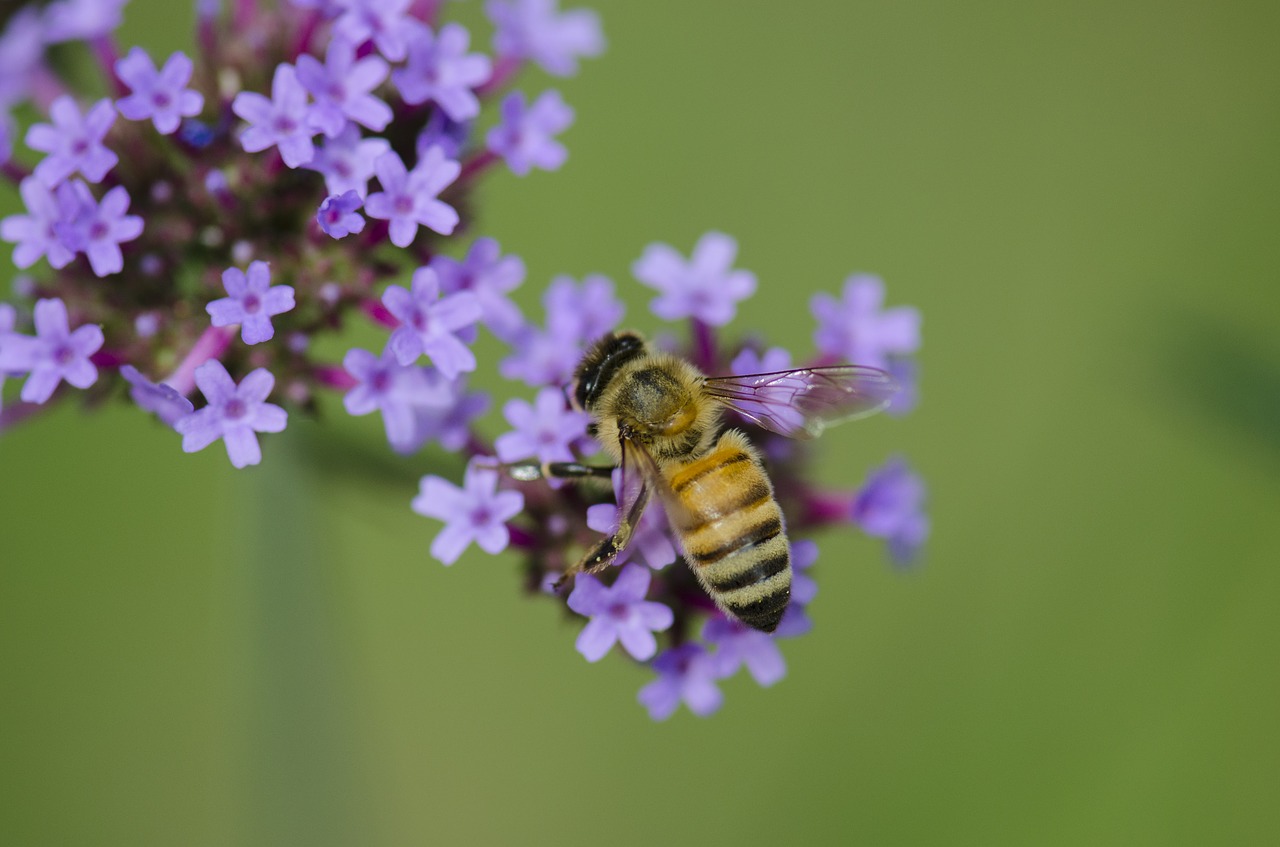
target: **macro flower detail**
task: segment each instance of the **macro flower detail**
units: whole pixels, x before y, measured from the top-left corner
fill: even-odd
[[[309,55],[300,55],[295,66],[298,80],[315,100],[309,113],[312,126],[331,138],[341,133],[349,120],[375,131],[381,131],[392,121],[391,107],[371,93],[387,78],[389,69],[385,61],[374,55],[357,60],[355,45],[343,39],[336,39],[330,42],[324,63]]]
[[[271,99],[256,92],[245,91],[238,93],[232,103],[232,111],[249,124],[240,134],[241,143],[245,152],[259,152],[275,146],[288,167],[296,168],[308,163],[314,155],[312,140],[315,133],[311,122],[306,90],[299,81],[294,66],[283,64],[276,68],[273,78]]]
[[[45,9],[43,39],[48,43],[76,40],[89,40],[108,35],[118,28],[122,21],[122,9],[129,0],[56,0]]]
[[[488,80],[491,72],[490,60],[482,54],[467,54],[470,35],[460,24],[450,23],[434,33],[426,26],[415,26],[406,66],[394,72],[392,78],[407,104],[435,102],[452,121],[465,121],[479,115],[480,103],[473,90]]]
[[[51,189],[78,171],[90,182],[99,183],[118,162],[118,156],[101,143],[115,120],[116,111],[109,99],[97,101],[83,116],[71,95],[62,95],[50,105],[51,124],[35,124],[27,131],[26,142],[28,146],[47,155],[34,169],[35,176]]]
[[[407,171],[402,160],[395,152],[386,152],[375,161],[374,168],[383,191],[369,195],[366,201],[366,212],[370,217],[389,221],[390,241],[399,248],[411,244],[420,225],[443,235],[451,235],[459,220],[458,213],[453,207],[436,198],[438,194],[457,179],[461,169],[459,163],[446,158],[439,147],[431,147],[411,172]]]
[[[390,143],[381,138],[363,138],[355,124],[348,123],[337,136],[326,138],[305,167],[323,174],[330,195],[340,195],[353,190],[362,198],[366,195],[369,181],[374,175],[374,162],[383,154],[390,150]]]
[[[499,474],[496,469],[482,467],[474,459],[466,470],[463,487],[459,487],[439,477],[429,475],[422,478],[419,495],[413,500],[412,509],[419,514],[445,522],[445,526],[431,543],[430,554],[447,566],[455,562],[472,542],[488,553],[495,554],[507,548],[511,536],[505,523],[520,513],[524,507],[524,497],[517,491],[498,491]]]
[[[258,368],[250,373],[237,385],[220,361],[210,359],[195,369],[194,380],[207,402],[204,407],[176,421],[174,427],[183,437],[182,449],[188,453],[198,452],[222,438],[231,464],[238,469],[261,462],[261,452],[256,433],[261,432],[273,433],[283,431],[287,422],[287,413],[279,406],[265,402],[274,386],[274,377],[265,368]]]
[[[567,409],[562,392],[552,388],[543,388],[538,394],[533,405],[521,399],[513,399],[504,406],[504,415],[514,430],[498,436],[494,444],[498,457],[505,463],[535,457],[541,462],[565,462],[575,460],[572,446],[585,438],[589,415]]]
[[[21,269],[28,268],[44,256],[53,268],[60,269],[71,263],[76,251],[63,240],[64,224],[74,220],[77,206],[75,196],[69,185],[64,182],[55,193],[36,177],[28,177],[19,184],[19,191],[29,213],[22,215],[10,215],[0,221],[0,238],[16,244],[12,257],[14,265]]]
[[[604,51],[605,43],[597,15],[590,10],[578,9],[562,12],[557,9],[558,0],[488,0],[486,12],[495,25],[494,47],[500,56],[531,59],[551,75],[570,76],[577,72],[578,57],[596,57]]]
[[[38,300],[33,315],[36,336],[8,333],[0,337],[0,374],[29,373],[20,393],[20,399],[27,403],[42,404],[48,400],[62,381],[82,390],[97,382],[98,370],[89,358],[102,347],[104,340],[102,329],[93,323],[70,330],[66,306],[60,298]]]
[[[659,291],[661,295],[651,302],[652,313],[665,320],[692,318],[712,326],[721,326],[731,322],[736,312],[736,303],[755,293],[757,277],[749,271],[731,269],[737,253],[737,243],[731,236],[711,231],[700,239],[688,261],[667,244],[651,244],[633,265],[632,272],[639,281]]]
[[[271,317],[293,310],[295,304],[294,289],[287,285],[271,286],[269,265],[263,261],[253,261],[246,272],[234,267],[226,269],[221,276],[228,296],[211,302],[206,307],[213,326],[222,327],[240,324],[243,343],[252,345],[271,340],[275,332]]]
[[[441,296],[438,278],[430,267],[421,267],[414,272],[410,289],[392,285],[384,292],[383,303],[387,309],[402,324],[391,335],[389,347],[402,365],[409,365],[425,353],[446,378],[453,379],[461,373],[476,369],[476,359],[471,350],[455,334],[478,321],[481,315],[480,305],[473,293],[463,292]]]
[[[653,720],[665,720],[674,713],[682,701],[697,715],[705,717],[717,711],[722,704],[723,696],[715,682],[721,677],[715,659],[698,643],[688,642],[664,652],[653,661],[652,666],[659,678],[644,686],[638,693],[638,701],[646,707]]]
[[[139,407],[154,414],[165,424],[172,427],[179,420],[192,413],[194,409],[193,403],[168,384],[151,382],[131,365],[123,365],[120,370],[121,375],[130,383],[130,396]]]
[[[590,662],[597,662],[606,655],[618,641],[633,658],[644,661],[653,657],[657,649],[657,643],[653,633],[668,629],[675,620],[671,609],[663,604],[645,600],[651,580],[649,569],[636,565],[627,565],[621,569],[612,585],[606,587],[594,576],[585,573],[576,577],[575,586],[567,601],[570,609],[590,619],[576,640],[576,649]]]
[[[852,506],[852,519],[868,535],[886,540],[890,554],[897,564],[906,565],[914,561],[930,530],[930,522],[924,511],[925,489],[923,480],[907,466],[904,460],[895,457],[871,473],[859,492]]]
[[[519,379],[532,386],[554,385],[563,386],[568,384],[586,346],[614,328],[625,313],[625,307],[615,294],[612,281],[600,274],[586,275],[580,285],[567,276],[556,276],[543,297],[546,316],[546,330],[528,325],[510,339],[515,352],[500,364],[501,373],[509,379]]]
[[[717,646],[712,658],[720,677],[732,676],[740,667],[745,666],[758,685],[768,687],[781,680],[786,674],[785,660],[772,635],[752,629],[739,622],[721,617],[712,617],[703,627],[703,639]]]
[[[509,341],[525,323],[519,308],[506,296],[525,280],[525,267],[523,262],[517,255],[502,256],[498,241],[485,237],[475,240],[464,259],[460,261],[443,255],[433,257],[429,266],[437,273],[442,291],[446,294],[468,291],[474,294],[481,307],[481,320],[498,338]]]
[[[71,218],[60,220],[55,226],[61,243],[76,253],[85,253],[95,276],[102,277],[118,273],[124,268],[123,254],[119,244],[136,239],[144,231],[141,217],[126,214],[131,202],[127,189],[122,186],[111,188],[99,201],[95,201],[87,186],[79,179],[59,186],[61,211],[66,214],[71,210]]]
[[[339,37],[361,46],[367,41],[372,41],[380,52],[388,61],[398,62],[405,59],[408,39],[413,34],[408,10],[412,0],[341,0],[342,13],[333,24],[335,37]]]
[[[118,76],[131,90],[131,94],[117,101],[116,108],[126,118],[133,121],[151,120],[156,130],[165,136],[177,130],[183,117],[192,117],[202,112],[204,101],[202,94],[187,87],[193,73],[193,63],[183,52],[176,52],[167,59],[162,69],[158,71],[149,55],[140,48],[134,46],[126,56],[116,62],[115,69]]]
[[[326,198],[317,211],[317,221],[322,230],[335,239],[363,231],[366,220],[356,211],[363,206],[363,200],[355,190],[349,190],[341,195],[333,195]]]
[[[487,135],[488,148],[503,157],[514,174],[526,176],[534,167],[550,171],[560,169],[567,157],[567,150],[553,137],[572,125],[574,117],[573,109],[565,104],[558,92],[551,90],[544,93],[528,107],[523,92],[513,92],[504,99],[501,106],[502,122]]]
[[[357,382],[342,399],[348,414],[359,416],[380,410],[388,441],[394,450],[403,452],[414,449],[419,443],[419,414],[422,409],[449,408],[454,398],[447,385],[431,379],[426,369],[420,366],[399,364],[389,347],[379,356],[358,348],[348,351],[343,360],[343,368]]]
[[[853,275],[846,280],[841,301],[825,293],[813,296],[811,307],[820,324],[814,334],[814,342],[819,351],[835,360],[885,369],[889,356],[915,353],[920,345],[920,315],[916,309],[909,307],[883,309],[884,285],[880,278],[868,275]]]

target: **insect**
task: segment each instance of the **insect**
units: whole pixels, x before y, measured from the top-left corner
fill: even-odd
[[[654,349],[636,332],[607,334],[593,345],[578,365],[572,387],[572,402],[593,417],[590,430],[622,473],[618,529],[595,544],[561,579],[559,585],[578,572],[596,573],[612,565],[630,543],[639,520],[654,494],[664,509],[682,552],[700,583],[721,610],[752,628],[771,633],[777,626],[789,602],[792,573],[783,516],[760,456],[740,430],[721,430],[721,413],[727,408],[763,428],[801,440],[818,436],[825,426],[883,410],[898,387],[884,371],[853,365],[817,367],[743,376],[707,377],[687,360]],[[614,469],[567,462],[538,466],[531,462],[508,466],[515,478],[608,476]]]

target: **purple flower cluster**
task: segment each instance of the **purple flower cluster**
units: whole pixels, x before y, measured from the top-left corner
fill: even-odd
[[[759,686],[774,685],[787,671],[778,640],[811,631],[817,531],[844,524],[886,543],[895,564],[914,562],[929,532],[923,481],[901,458],[890,459],[857,490],[818,490],[810,479],[811,454],[776,432],[801,432],[807,412],[788,407],[795,383],[769,384],[725,419],[760,448],[787,521],[793,576],[789,605],[772,635],[723,616],[683,561],[681,541],[655,495],[614,566],[554,587],[584,552],[619,527],[618,507],[636,482],[533,480],[548,463],[601,464],[593,419],[570,402],[568,389],[585,350],[620,325],[626,311],[612,278],[554,276],[541,292],[544,320],[528,320],[511,296],[526,280],[525,263],[477,229],[475,184],[501,163],[517,175],[561,169],[569,154],[560,138],[576,117],[559,92],[508,90],[529,64],[562,78],[605,47],[597,15],[548,0],[487,0],[493,41],[484,43],[460,24],[436,20],[442,4],[409,0],[292,0],[288,3],[200,4],[198,56],[176,51],[161,62],[137,46],[121,55],[113,43],[126,0],[60,0],[12,15],[0,37],[0,174],[17,186],[25,209],[0,221],[15,267],[34,270],[0,309],[1,429],[59,401],[128,396],[196,453],[221,440],[231,464],[241,469],[263,461],[261,437],[338,400],[353,417],[377,414],[390,449],[410,455],[433,443],[458,458],[454,473],[426,474],[410,508],[439,524],[429,554],[449,566],[474,547],[487,554],[518,550],[530,593],[552,597],[580,624],[575,647],[591,663],[615,651],[652,669],[638,700],[660,721],[684,705],[701,716],[721,707],[720,681],[744,669]],[[840,300],[820,294],[810,303],[817,322],[810,356],[728,334],[738,308],[761,284],[738,264],[738,244],[730,235],[708,231],[687,256],[667,244],[649,244],[630,267],[635,281],[657,292],[649,307],[657,323],[688,322],[687,342],[665,333],[664,347],[716,375],[745,375],[850,362],[886,369],[902,384],[888,411],[902,415],[915,408],[919,314],[908,306],[885,307],[884,285],[876,277],[850,276]],[[88,100],[44,58],[47,45],[86,41],[112,96]],[[467,385],[468,375],[495,369],[476,343],[487,333],[508,351],[495,368],[521,393],[500,406]],[[312,343],[359,321],[373,324],[373,349]],[[12,113],[45,115],[21,131]]]

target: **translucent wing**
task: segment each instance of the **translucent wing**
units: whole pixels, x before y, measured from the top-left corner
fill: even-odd
[[[705,380],[704,390],[740,415],[765,429],[790,437],[805,440],[817,437],[828,426],[873,414],[885,408],[899,387],[889,374],[878,369],[855,365],[836,365],[740,376],[714,377]]]

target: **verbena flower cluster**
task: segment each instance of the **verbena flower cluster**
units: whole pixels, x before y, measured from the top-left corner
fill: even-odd
[[[922,480],[901,458],[891,458],[855,490],[819,490],[807,477],[813,449],[736,421],[761,449],[788,522],[795,571],[790,608],[773,636],[724,618],[689,573],[659,505],[649,509],[618,565],[599,576],[579,575],[566,595],[550,586],[618,517],[608,486],[513,480],[501,463],[590,460],[596,452],[587,415],[570,407],[566,389],[587,346],[625,319],[613,282],[601,275],[553,279],[544,291],[545,320],[527,319],[508,296],[525,281],[525,265],[489,236],[473,236],[478,213],[471,189],[483,174],[504,165],[519,175],[561,168],[568,154],[559,138],[576,116],[557,90],[525,93],[511,87],[530,63],[562,78],[605,48],[599,21],[590,10],[558,10],[556,0],[488,0],[484,8],[494,28],[488,53],[464,26],[439,19],[441,0],[323,0],[198,2],[197,50],[161,56],[115,42],[127,0],[60,0],[11,14],[0,36],[0,172],[15,185],[24,209],[0,221],[16,269],[12,301],[0,304],[0,431],[55,403],[79,399],[91,405],[124,396],[176,432],[186,453],[221,443],[238,469],[263,460],[262,433],[281,433],[293,415],[313,413],[320,394],[340,394],[347,413],[380,414],[390,448],[407,455],[432,442],[469,460],[462,481],[426,476],[411,508],[443,524],[429,546],[432,557],[452,565],[472,543],[489,554],[518,549],[528,591],[555,597],[583,623],[575,647],[590,662],[619,648],[656,674],[638,695],[654,719],[664,719],[682,702],[702,716],[720,707],[719,681],[743,668],[762,686],[786,674],[777,640],[809,631],[817,545],[806,537],[830,525],[851,524],[884,541],[895,563],[913,562],[928,533]],[[711,231],[685,254],[666,244],[650,244],[631,268],[636,281],[653,289],[656,329],[676,321],[688,325],[688,341],[667,344],[709,374],[745,374],[800,366],[788,350],[764,345],[759,333],[727,334],[739,303],[758,289],[754,274],[735,267],[737,243]],[[815,350],[803,363],[854,363],[888,369],[902,385],[889,413],[903,415],[914,407],[919,314],[909,307],[887,307],[880,279],[853,275],[839,297],[814,297]],[[366,319],[386,330],[383,350],[350,349],[339,363],[315,357],[313,339]],[[51,59],[50,46],[88,50],[100,69],[101,91],[76,90]],[[500,409],[466,384],[469,373],[495,365],[502,375],[527,387]],[[480,362],[472,349],[481,326],[511,349],[501,362]],[[485,109],[497,120],[486,134],[475,127]],[[39,116],[21,133],[14,113]]]

